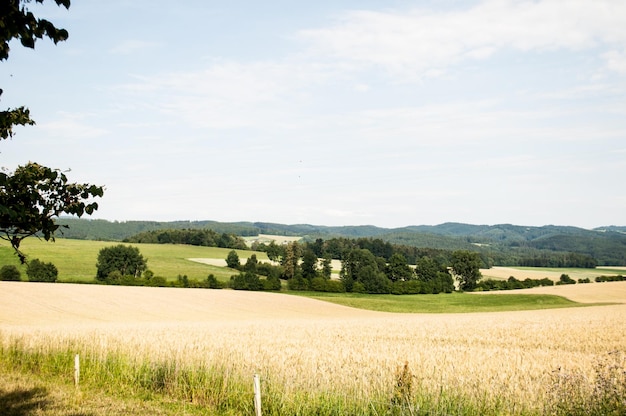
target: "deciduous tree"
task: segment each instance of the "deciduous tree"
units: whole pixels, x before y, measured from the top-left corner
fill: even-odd
[[[147,261],[140,253],[139,248],[132,246],[127,246],[121,244],[104,248],[99,251],[96,267],[97,271],[96,279],[106,281],[111,273],[117,272],[123,276],[131,276],[138,279],[147,266]]]
[[[459,284],[459,290],[471,291],[474,290],[477,286],[478,281],[482,276],[480,272],[480,267],[482,262],[478,253],[465,250],[459,250],[452,253],[451,260],[451,268]]]
[[[69,183],[67,177],[63,172],[34,163],[30,163],[24,166],[19,167],[11,174],[0,173],[0,238],[9,241],[22,262],[25,263],[25,255],[21,252],[20,247],[22,240],[40,232],[45,240],[54,240],[54,234],[60,226],[55,223],[55,218],[62,214],[75,215],[79,217],[85,214],[91,214],[98,208],[98,204],[92,200],[93,196],[103,196],[103,187],[87,184]]]
[[[63,172],[33,163],[18,167],[14,172],[0,172],[0,237],[10,242],[21,262],[26,264],[26,257],[20,250],[20,243],[25,238],[40,232],[45,240],[54,240],[54,233],[58,228],[53,219],[62,214],[67,214],[79,216],[91,213],[99,207],[91,198],[103,196],[103,187],[86,184],[70,183]],[[34,48],[37,39],[50,38],[55,44],[68,38],[68,31],[57,28],[50,21],[36,18],[28,6],[34,4],[29,0],[2,0],[0,4],[0,61],[8,60],[10,49],[9,44],[11,40],[18,39],[23,47]],[[0,111],[0,141],[14,136],[13,127],[35,124],[27,107],[22,106],[17,108]],[[69,8],[71,0],[54,0],[57,5]],[[34,3],[41,3],[45,0],[35,0]]]
[[[241,265],[240,264],[240,260],[238,255],[236,251],[235,250],[231,250],[228,254],[226,260],[227,267],[234,269],[239,269]]]

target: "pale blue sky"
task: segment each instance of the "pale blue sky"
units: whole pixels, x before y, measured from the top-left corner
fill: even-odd
[[[588,228],[611,224],[626,225],[626,4],[623,0],[351,1],[167,1],[75,0],[69,11],[55,6],[31,5],[32,10],[70,32],[69,41],[56,45],[40,40],[34,52],[13,43],[9,60],[0,64],[3,109],[27,104],[38,126],[19,129],[11,141],[0,143],[0,165],[10,169],[29,160],[70,171],[70,179],[107,186],[95,217],[111,220],[181,220],[262,221],[332,225],[370,224],[388,227],[456,221],[476,224],[573,225]]]

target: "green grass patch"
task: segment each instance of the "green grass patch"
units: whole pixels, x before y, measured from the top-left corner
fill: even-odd
[[[212,258],[225,259],[231,249],[182,245],[158,244],[130,244],[139,248],[140,252],[147,260],[148,269],[152,270],[156,276],[160,276],[170,280],[176,280],[179,275],[187,275],[189,279],[204,280],[209,274],[213,274],[218,280],[225,281],[229,280],[230,276],[238,273],[228,268],[209,265],[187,260],[191,258]],[[54,242],[48,242],[34,238],[30,238],[23,241],[21,248],[23,252],[27,254],[29,259],[37,258],[45,262],[52,262],[59,271],[59,282],[89,282],[94,280],[96,273],[96,266],[98,253],[102,248],[125,243],[87,240],[58,239]],[[22,273],[22,278],[26,279],[26,268],[20,265],[18,260],[7,242],[0,240],[0,265],[11,264],[17,265]],[[236,250],[243,264],[251,254],[256,254],[259,261],[268,261],[266,253],[241,250]]]
[[[599,304],[583,304],[571,301],[563,297],[553,295],[505,294],[482,294],[460,293],[429,295],[377,295],[346,293],[334,293],[302,292],[296,294],[355,308],[384,312],[405,313],[457,313],[514,311],[561,308],[588,306]]]

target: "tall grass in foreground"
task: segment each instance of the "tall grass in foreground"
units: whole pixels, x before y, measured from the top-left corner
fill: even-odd
[[[176,360],[157,362],[116,354],[106,356],[87,354],[81,358],[80,385],[82,389],[95,389],[120,398],[137,398],[143,400],[170,400],[192,403],[199,413],[240,415],[254,413],[252,385],[252,377],[245,376],[229,365],[189,366]],[[262,390],[263,414],[270,415],[426,415],[479,415],[500,414],[502,409],[463,396],[462,392],[452,392],[441,389],[435,397],[410,387],[413,380],[406,363],[403,372],[398,372],[385,388],[367,392],[338,389],[330,391],[319,391],[294,389],[275,381],[272,374],[262,374]],[[65,349],[30,349],[18,338],[0,348],[0,369],[29,373],[47,380],[56,380],[68,384],[72,383],[75,344]]]
[[[456,384],[432,386],[422,377],[413,371],[408,361],[392,370],[380,368],[380,373],[390,377],[363,379],[356,383],[319,384],[315,382],[292,383],[278,369],[260,368],[264,415],[540,415],[626,415],[626,360],[621,352],[617,351],[596,360],[592,374],[576,370],[557,369],[547,375],[548,385],[537,384],[537,388],[547,387],[543,403],[521,403],[498,393],[491,395],[469,385]],[[0,370],[16,371],[69,384],[73,383],[74,353],[82,350],[81,361],[80,390],[95,389],[122,400],[133,399],[191,403],[197,413],[224,415],[253,414],[252,372],[245,363],[238,363],[237,354],[229,356],[228,352],[223,352],[204,363],[181,356],[153,358],[142,354],[95,348],[93,342],[51,339],[45,344],[34,344],[26,338],[10,336],[0,339]],[[468,374],[458,373],[462,379]]]

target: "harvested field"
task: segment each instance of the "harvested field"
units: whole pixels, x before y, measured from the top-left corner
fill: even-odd
[[[562,274],[568,274],[572,279],[577,280],[581,278],[588,278],[592,281],[596,276],[626,274],[626,268],[618,267],[605,267],[594,269],[561,269],[539,268],[519,268],[495,266],[489,269],[480,269],[483,278],[489,278],[505,280],[512,276],[519,280],[523,280],[527,278],[534,279],[539,279],[548,278],[557,282]]]
[[[0,282],[0,332],[4,342],[16,336],[30,346],[66,346],[98,356],[121,353],[140,359],[176,361],[182,365],[210,365],[215,362],[245,379],[258,372],[265,382],[278,388],[286,395],[299,391],[342,394],[346,397],[373,400],[391,391],[397,367],[408,361],[417,388],[436,397],[445,389],[507,414],[515,414],[529,409],[540,414],[551,393],[555,371],[577,371],[593,380],[596,363],[612,351],[623,351],[626,347],[626,305],[517,312],[451,314],[397,314],[363,311],[304,298],[280,294],[238,291]],[[626,301],[626,282],[553,287],[551,293],[575,296],[581,301]]]

